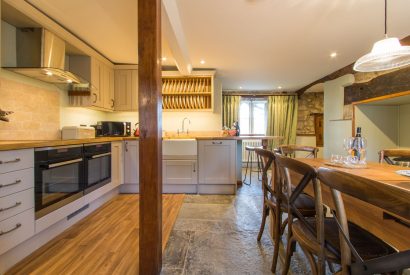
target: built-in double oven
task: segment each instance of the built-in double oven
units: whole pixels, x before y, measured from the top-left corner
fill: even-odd
[[[110,182],[111,180],[111,143],[98,143],[91,144],[41,148],[35,150],[35,204],[36,220],[59,208]]]

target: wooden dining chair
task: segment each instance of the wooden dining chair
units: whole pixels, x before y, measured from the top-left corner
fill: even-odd
[[[257,240],[260,241],[265,227],[267,216],[271,213],[273,218],[274,228],[273,236],[274,242],[274,250],[271,270],[275,273],[279,252],[280,241],[285,228],[288,223],[286,218],[282,223],[282,213],[287,212],[287,205],[284,200],[284,195],[283,190],[282,179],[276,167],[275,160],[275,153],[269,150],[257,148],[255,150],[256,154],[260,157],[262,166],[262,177],[263,199],[263,207],[261,224]],[[295,204],[299,211],[303,213],[304,215],[313,217],[316,214],[315,209],[315,201],[309,196],[304,194],[299,197],[295,203]],[[272,173],[273,181],[269,181],[268,176],[268,172],[272,167]]]
[[[317,153],[318,155],[319,148],[310,146],[294,145],[282,145],[278,147],[281,154],[286,156],[288,157],[295,158],[296,154],[296,152],[305,152],[308,154],[304,157],[309,158],[317,158]]]
[[[410,162],[410,149],[384,149],[379,152],[379,162],[381,163],[385,162],[394,166],[398,161],[399,163],[404,161],[406,162]]]
[[[324,257],[318,257],[321,262],[318,266],[315,262],[312,252],[305,244],[305,239],[300,237],[299,231],[294,231],[294,223],[296,223],[296,230],[299,223],[312,230],[309,241],[319,243],[323,243],[323,221],[326,211],[321,202],[321,190],[317,178],[316,170],[309,165],[299,161],[279,154],[275,154],[275,161],[278,171],[282,176],[283,183],[285,192],[283,200],[287,205],[287,220],[288,226],[287,243],[285,263],[281,274],[287,274],[290,266],[291,259],[296,247],[296,241],[300,244],[302,250],[310,263],[313,274],[322,274],[324,269]],[[306,213],[300,210],[296,202],[307,195],[303,192],[308,185],[312,185],[314,191],[315,199],[309,196],[314,205],[312,213]],[[311,229],[309,222],[314,221],[315,223]]]
[[[324,234],[320,241],[314,242],[312,230],[307,230],[307,227],[301,223],[293,223],[293,231],[300,230],[299,234],[294,233],[306,242],[304,243],[314,255],[318,255],[324,259],[330,259],[341,264],[341,274],[355,274],[398,273],[402,270],[410,267],[410,250],[399,252],[395,249],[366,230],[348,221],[343,201],[342,194],[346,194],[381,208],[394,206],[394,211],[398,213],[409,214],[410,204],[408,200],[400,190],[387,186],[383,188],[374,188],[381,185],[371,180],[336,170],[325,168],[318,168],[318,178],[322,184],[329,187],[331,192],[335,209],[333,218],[323,218]],[[308,220],[308,223],[312,228],[318,221]],[[318,198],[315,203],[320,204],[320,200]],[[304,238],[300,233],[305,234]]]

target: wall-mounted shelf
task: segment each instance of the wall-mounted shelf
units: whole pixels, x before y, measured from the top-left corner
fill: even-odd
[[[191,110],[195,111],[200,110],[212,110],[213,106],[213,74],[211,75],[178,76],[163,76],[162,81],[163,109],[173,111],[178,110],[182,111],[187,110]]]

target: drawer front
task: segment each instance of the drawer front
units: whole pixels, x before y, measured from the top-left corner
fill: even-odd
[[[34,168],[26,169],[3,174],[0,174],[0,197],[2,197],[15,193],[31,188],[34,188]]]
[[[209,140],[205,141],[200,141],[200,143],[206,146],[209,145],[218,145],[225,146],[229,145],[230,146],[234,146],[236,144],[236,140]]]
[[[34,149],[24,149],[24,150],[2,151],[0,151],[0,174],[23,169],[34,167]]]
[[[28,239],[34,235],[34,207],[10,218],[0,222],[0,255]]]
[[[26,190],[3,197],[0,200],[0,222],[6,219],[16,215],[24,211],[34,207],[34,187]]]

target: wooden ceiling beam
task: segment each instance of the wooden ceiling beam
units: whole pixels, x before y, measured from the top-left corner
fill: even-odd
[[[306,90],[319,83],[322,83],[328,81],[333,80],[342,76],[346,74],[354,74],[357,72],[353,70],[353,67],[354,63],[352,63],[342,68],[311,83],[303,87],[296,91],[296,92],[299,96],[303,94]],[[400,40],[401,44],[403,45],[410,46],[410,35]]]
[[[177,67],[179,71],[182,75],[190,75],[192,72],[192,66],[184,32],[180,18],[179,11],[175,0],[162,0],[162,12],[163,14],[162,29],[164,36],[168,43],[170,50],[171,51]]]

